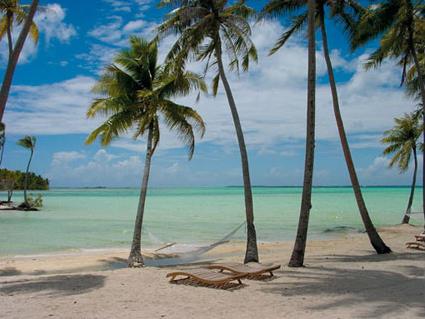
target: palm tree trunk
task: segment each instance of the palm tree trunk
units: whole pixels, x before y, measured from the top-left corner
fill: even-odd
[[[242,129],[238,113],[231,89],[226,76],[222,60],[221,44],[218,40],[218,45],[216,52],[219,74],[225,90],[232,116],[235,128],[239,146],[242,165],[242,169],[244,186],[245,204],[247,227],[247,243],[246,252],[244,260],[244,263],[253,262],[258,262],[259,260],[255,227],[254,222],[253,202],[252,193],[249,170],[248,157],[245,143]]]
[[[315,23],[316,0],[308,0],[308,76],[307,99],[307,121],[306,144],[305,165],[302,197],[299,220],[296,238],[292,254],[288,266],[293,267],[303,267],[304,259],[307,237],[310,211],[312,207],[311,200],[313,178],[315,139],[315,99],[316,77],[316,61],[315,54],[316,50]]]
[[[40,0],[33,0],[30,7],[29,12],[26,18],[22,29],[17,40],[10,59],[9,59],[6,71],[4,75],[4,79],[1,87],[0,94],[0,122],[2,122],[5,108],[8,98],[12,82],[15,69],[19,59],[20,54],[30,29],[39,1]]]
[[[33,155],[33,150],[31,147],[31,153],[28,164],[27,165],[25,177],[24,184],[24,202],[27,207],[28,207],[27,192],[28,186],[28,182],[29,170]]]
[[[12,58],[13,52],[13,42],[11,30],[12,24],[13,23],[12,18],[12,14],[13,13],[9,12],[7,14],[7,37],[8,41],[9,57],[9,62]]]
[[[409,39],[409,43],[415,66],[417,71],[420,90],[421,97],[422,101],[422,118],[424,122],[425,120],[425,84],[424,75],[423,75],[417,54],[413,39],[413,31],[411,28],[409,31],[410,34]],[[423,187],[422,197],[423,203],[422,203],[424,218],[424,230],[425,228],[425,189],[424,191],[425,183],[425,161],[424,159],[423,162],[423,177],[422,181]],[[425,146],[425,134],[423,134],[423,142]],[[425,149],[423,152],[423,158],[425,159]]]
[[[417,157],[417,153],[416,146],[413,147],[414,161],[414,167],[413,180],[412,182],[410,194],[406,211],[402,221],[402,224],[408,224],[410,219],[411,208],[413,203],[414,194],[416,185],[417,169],[418,164]]]
[[[143,266],[143,258],[141,254],[141,235],[143,220],[145,205],[151,163],[152,153],[152,144],[153,128],[151,124],[148,132],[147,145],[145,163],[144,171],[140,194],[137,212],[134,229],[133,238],[130,254],[128,260],[128,266],[130,267]]]
[[[391,249],[387,247],[382,239],[377,232],[369,215],[362,193],[355,168],[345,131],[344,125],[340,111],[337,89],[331,61],[329,54],[328,43],[325,24],[323,6],[320,9],[320,24],[322,36],[322,40],[324,53],[332,96],[334,113],[341,143],[350,178],[352,186],[361,217],[370,241],[372,245],[378,254],[390,253]]]
[[[6,141],[5,132],[5,126],[3,123],[3,128],[4,129],[0,130],[0,167],[1,167],[3,159],[5,145]]]

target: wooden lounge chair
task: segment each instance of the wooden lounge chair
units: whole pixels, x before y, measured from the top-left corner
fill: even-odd
[[[281,265],[271,264],[249,263],[245,264],[235,263],[224,263],[222,264],[213,264],[208,266],[207,268],[212,269],[219,269],[221,272],[226,271],[235,274],[243,275],[247,278],[252,279],[259,279],[263,278],[265,274],[269,274],[269,278],[274,276],[273,272],[281,267]]]
[[[169,273],[165,276],[168,278],[170,277],[170,282],[175,283],[183,280],[188,283],[193,283],[199,285],[211,286],[215,288],[220,288],[225,289],[235,285],[235,281],[237,286],[242,285],[241,279],[245,275],[235,274],[225,274],[220,272],[216,272],[208,269],[202,268],[198,268],[196,269],[182,270]],[[176,277],[184,277],[182,278],[176,279]]]
[[[417,242],[407,242],[406,244],[407,248],[422,250],[425,250],[425,243],[420,241],[415,241]]]
[[[425,235],[423,232],[422,234],[416,235],[415,236],[415,237],[417,241],[425,242]]]

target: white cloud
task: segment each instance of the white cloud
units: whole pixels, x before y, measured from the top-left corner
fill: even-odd
[[[80,154],[69,154],[75,152],[60,152],[53,155],[52,161],[49,169],[46,175],[51,180],[53,185],[60,186],[67,185],[90,186],[94,185],[99,186],[136,186],[143,168],[143,164],[138,156],[132,156],[123,160],[116,160],[120,157],[109,153],[105,150],[100,150],[92,156],[88,158]],[[73,160],[58,160],[58,157],[63,158],[70,158]]]
[[[92,43],[88,53],[81,53],[75,56],[85,62],[81,67],[88,69],[96,73],[100,73],[104,66],[112,61],[114,55],[121,49],[128,46],[128,40],[131,35],[135,35],[143,37],[147,39],[152,39],[155,34],[156,23],[150,21],[139,19],[125,22],[123,18],[119,16],[110,16],[107,23],[97,26],[88,32],[88,35],[101,43]]]
[[[80,76],[69,80],[52,84],[36,86],[29,86],[21,85],[13,86],[12,94],[9,100],[8,107],[5,113],[5,122],[7,123],[9,133],[14,134],[26,134],[30,132],[37,135],[44,134],[55,134],[86,133],[96,126],[97,121],[87,121],[85,113],[94,96],[90,92],[91,88],[95,82],[94,78]]]
[[[112,7],[114,11],[121,12],[130,12],[131,10],[131,6],[129,2],[130,1],[112,0],[104,0],[104,2],[108,3]]]
[[[131,35],[136,33],[138,35],[149,39],[153,38],[157,24],[153,22],[140,19],[136,20],[132,20],[125,23],[123,18],[119,16],[111,16],[108,23],[97,26],[88,33],[88,35],[102,42],[107,45],[117,46],[120,47],[128,45],[128,37]]]
[[[370,185],[381,185],[385,184],[394,185],[409,185],[412,180],[413,169],[413,165],[410,165],[409,169],[405,172],[401,173],[395,165],[393,168],[389,168],[390,158],[383,156],[377,156],[370,165],[364,168],[357,169],[363,184]],[[418,176],[421,176],[422,172],[422,162],[423,158],[420,154],[418,157]]]
[[[103,0],[104,2],[109,4],[112,8],[114,11],[119,12],[127,13],[136,10],[140,12],[142,12],[150,8],[152,0],[134,0],[130,1],[118,0]]]
[[[122,39],[122,33],[121,29],[123,21],[122,17],[116,16],[111,16],[108,23],[98,26],[92,30],[88,33],[91,37],[95,38],[100,41],[109,43],[113,44]]]
[[[146,21],[142,20],[136,20],[128,22],[125,26],[124,25],[123,31],[128,32],[133,32],[138,31],[145,27],[146,25]]]
[[[77,33],[73,25],[64,22],[66,16],[66,12],[60,5],[55,3],[56,4],[50,4],[44,7],[44,10],[40,10],[35,17],[35,23],[38,25],[40,32],[44,34],[46,42],[48,45],[52,39],[56,39],[62,43],[68,42],[71,38],[77,34]]]
[[[266,151],[281,143],[301,144],[305,136],[307,53],[304,43],[300,39],[289,42],[287,46],[271,57],[267,56],[269,50],[284,28],[276,21],[266,21],[254,29],[253,39],[257,46],[260,57],[259,65],[252,65],[251,72],[239,75],[228,74],[238,108],[249,149]],[[399,69],[389,63],[384,63],[380,69],[367,72],[362,67],[363,55],[346,62],[335,49],[332,54],[335,59],[335,69],[354,70],[346,82],[338,84],[342,112],[350,140],[356,148],[375,147],[380,134],[393,125],[393,118],[413,108],[413,103],[406,99],[398,85]],[[60,83],[38,86],[16,86],[6,116],[9,129],[12,133],[21,134],[30,131],[40,134],[88,133],[99,121],[85,120],[85,112],[92,98],[89,90],[94,81],[94,78],[78,77]],[[193,106],[200,112],[207,124],[207,130],[204,141],[226,146],[237,147],[233,124],[225,95],[221,87],[217,98],[203,97],[198,105],[194,105],[194,95],[179,100]],[[317,136],[319,140],[338,141],[338,138],[328,84],[317,84]],[[132,141],[128,139],[121,139],[114,142],[113,146],[134,151],[144,151],[143,141]],[[163,129],[160,149],[181,147],[181,143],[172,134]],[[117,23],[107,33],[105,28],[93,33],[102,38],[110,31],[109,35],[119,40],[122,35],[115,35],[111,30],[123,25],[123,20],[115,19],[110,23]],[[326,69],[321,52],[318,51],[318,77],[326,75]],[[160,46],[163,55],[167,50],[173,39],[168,39]],[[97,51],[100,56],[108,56],[108,61],[113,52],[103,50],[101,46]],[[199,63],[192,66],[199,71],[202,67]],[[294,155],[283,152],[282,156]]]
[[[82,159],[86,157],[83,153],[75,151],[63,151],[61,152],[57,152],[53,154],[52,159],[52,165],[57,165],[68,164],[68,163],[78,159]]]

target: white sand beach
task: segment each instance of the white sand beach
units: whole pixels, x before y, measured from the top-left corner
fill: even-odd
[[[58,255],[8,258],[0,260],[0,307],[3,318],[162,318],[391,318],[423,318],[425,314],[425,252],[406,249],[404,243],[422,230],[418,227],[405,225],[380,229],[382,236],[393,250],[393,254],[377,256],[372,250],[365,234],[344,235],[336,240],[309,241],[305,268],[290,268],[286,266],[293,242],[269,243],[259,245],[262,262],[282,263],[282,268],[276,272],[274,279],[263,281],[243,280],[244,285],[235,290],[225,290],[180,284],[170,284],[165,277],[167,273],[176,269],[188,269],[199,265],[167,267],[145,267],[141,269],[129,269],[124,267],[127,252],[117,250]],[[230,243],[212,250],[205,258],[212,261],[241,261],[244,250],[244,243]],[[147,259],[148,264],[154,261]]]

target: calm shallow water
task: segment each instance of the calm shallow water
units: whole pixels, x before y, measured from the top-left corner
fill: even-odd
[[[26,212],[0,213],[0,255],[34,254],[92,249],[128,247],[131,239],[139,191],[138,189],[55,189],[43,192],[44,208],[39,212]],[[148,194],[143,241],[144,246],[153,246],[166,242],[176,242],[180,244],[199,244],[210,243],[218,240],[244,221],[243,192],[242,188],[230,187],[220,188],[172,188],[152,189]],[[292,240],[296,231],[302,189],[297,187],[255,187],[254,192],[255,215],[258,239],[262,241],[273,241]],[[313,208],[311,214],[310,238],[326,238],[338,231],[355,231],[363,229],[351,188],[345,187],[315,187],[313,195]],[[394,187],[368,187],[363,189],[366,202],[376,226],[393,225],[400,222],[407,200],[410,188]],[[420,211],[420,200],[422,189],[418,189],[413,211]],[[244,230],[240,230],[233,239],[245,239]],[[23,195],[16,192],[14,200],[19,201]],[[418,216],[416,224],[423,221]]]

